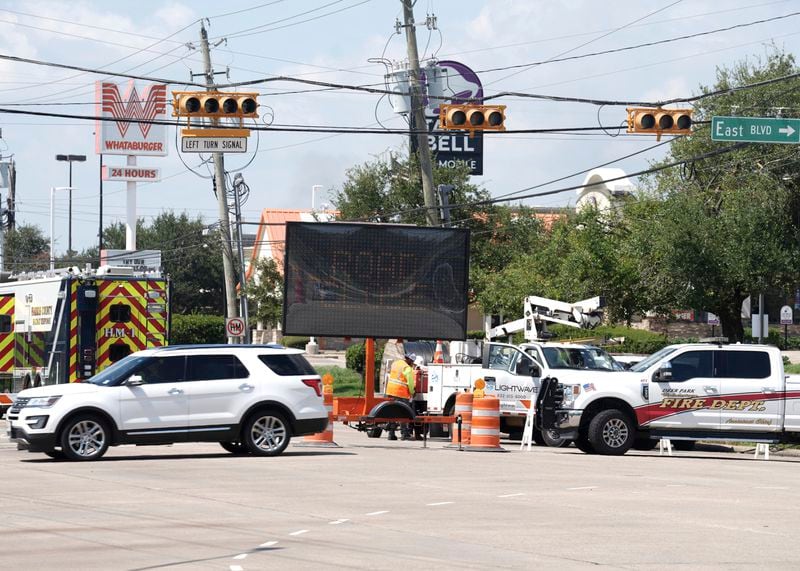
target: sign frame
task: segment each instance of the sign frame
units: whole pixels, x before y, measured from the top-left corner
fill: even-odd
[[[240,338],[245,336],[245,327],[244,320],[239,317],[234,317],[230,318],[226,318],[225,325],[226,336],[230,338]]]
[[[717,116],[712,116],[711,131],[711,140],[716,141],[764,143],[769,144],[800,144],[800,119],[788,118]]]

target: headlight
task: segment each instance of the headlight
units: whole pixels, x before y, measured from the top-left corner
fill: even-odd
[[[60,395],[58,396],[36,397],[31,398],[25,405],[26,408],[31,407],[48,408],[54,405],[61,397]]]
[[[581,389],[580,385],[562,385],[563,394],[562,407],[565,408],[573,408],[576,397],[580,394]]]

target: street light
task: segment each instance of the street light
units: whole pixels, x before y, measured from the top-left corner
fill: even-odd
[[[70,190],[70,196],[73,189],[72,187],[51,187],[50,200],[50,269],[52,272],[55,268],[54,236],[55,229],[54,216],[54,196],[56,190]]]
[[[72,170],[72,162],[85,162],[87,157],[84,155],[74,155],[70,154],[66,155],[62,154],[56,154],[56,161],[65,161],[69,163],[69,186],[64,188],[69,188],[69,200],[68,223],[68,251],[72,251]]]

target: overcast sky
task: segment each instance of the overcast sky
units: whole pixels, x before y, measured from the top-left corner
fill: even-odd
[[[701,84],[713,84],[717,67],[764,55],[772,43],[793,54],[798,50],[798,16],[657,46],[521,69],[479,73],[486,69],[619,48],[800,12],[800,0],[725,0],[569,1],[543,0],[417,0],[415,19],[424,22],[426,12],[437,15],[439,31],[417,28],[420,55],[459,61],[478,71],[487,95],[509,91],[620,100],[654,100],[693,95]],[[229,70],[231,82],[281,74],[354,85],[382,83],[385,67],[366,60],[382,56],[398,62],[405,58],[405,37],[394,33],[395,18],[402,17],[401,0],[289,0],[224,2],[90,1],[24,1],[0,1],[0,54],[167,78],[178,82],[203,69],[197,46],[200,18],[210,18],[209,36],[228,39],[213,49],[212,58],[217,71]],[[233,172],[253,160],[242,172],[251,189],[244,219],[256,221],[261,208],[310,208],[312,185],[339,188],[347,168],[404,147],[407,137],[400,135],[330,135],[263,132],[248,142],[256,155],[229,155],[225,166]],[[18,171],[18,221],[37,225],[49,233],[49,187],[67,185],[67,164],[54,161],[56,153],[85,154],[88,162],[74,165],[73,244],[77,250],[97,243],[99,162],[94,143],[94,123],[75,120],[2,115],[2,156],[14,155]],[[473,178],[496,196],[600,164],[655,144],[653,138],[594,134],[535,134],[495,136],[485,138],[484,176]],[[286,92],[309,88],[293,83],[259,86],[262,115],[269,107],[275,124],[402,128],[406,124],[380,95],[334,90],[299,94]],[[104,76],[3,61],[0,65],[0,107],[29,102],[39,104],[22,109],[93,115],[94,82]],[[175,134],[172,128],[168,137],[172,147],[166,158],[139,158],[139,165],[161,167],[163,181],[138,187],[139,215],[150,218],[164,210],[187,211],[212,223],[216,218],[216,202],[208,176],[197,155],[182,155],[174,149]],[[624,107],[606,107],[508,98],[507,125],[510,129],[582,127],[619,124],[625,117]],[[105,183],[105,221],[124,219],[125,184]],[[59,197],[56,212],[57,251],[66,250],[67,201]],[[630,173],[663,156],[663,148],[614,164]],[[539,207],[574,203],[574,191],[528,202]],[[113,156],[105,164],[122,165],[125,157]],[[551,187],[583,182],[582,175]]]

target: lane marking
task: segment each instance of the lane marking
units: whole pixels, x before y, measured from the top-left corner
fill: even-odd
[[[455,502],[449,501],[442,501],[444,502],[440,502],[430,503],[426,504],[426,506],[438,506],[452,504]]]
[[[296,536],[307,533],[310,530],[305,529],[301,529],[303,530],[300,530],[289,533],[290,536]]]
[[[364,515],[368,516],[375,516],[384,514],[390,512],[387,510],[381,510],[383,511],[379,511],[371,512]]]
[[[500,498],[504,498],[515,497],[524,495],[524,493],[513,493],[509,494],[499,495],[496,497]]]
[[[789,488],[790,487],[780,486],[756,486],[758,487],[754,487],[754,489],[769,490],[788,490]]]
[[[265,548],[270,547],[275,545],[279,542],[275,541],[270,541],[263,543],[258,547]]]
[[[589,490],[596,489],[596,486],[585,486],[583,487],[575,487],[567,488],[567,490]]]
[[[331,525],[337,525],[349,521],[349,519],[337,519],[339,520],[331,521],[328,523]]]
[[[246,558],[248,554],[246,553],[242,553],[244,554],[240,554],[232,558],[235,560],[242,560]]]
[[[243,569],[241,566],[237,565],[232,565],[229,567],[230,571],[243,571]]]

